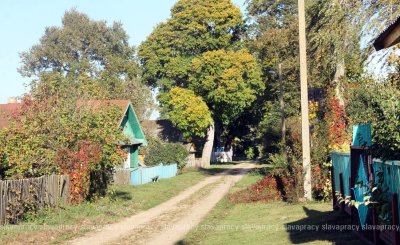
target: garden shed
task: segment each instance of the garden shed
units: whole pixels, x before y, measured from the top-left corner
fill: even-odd
[[[108,102],[116,105],[121,108],[121,120],[118,125],[123,128],[123,133],[129,137],[129,142],[122,142],[123,148],[127,149],[128,153],[128,156],[124,165],[124,168],[137,168],[139,163],[138,150],[139,146],[147,146],[148,144],[140,124],[133,107],[129,100],[112,100]]]

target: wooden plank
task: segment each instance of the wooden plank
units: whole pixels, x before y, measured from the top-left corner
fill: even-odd
[[[5,223],[5,207],[3,195],[4,183],[4,181],[0,181],[0,225],[6,224]]]
[[[58,203],[58,187],[59,185],[58,180],[58,176],[54,175],[52,177],[52,192],[53,204],[55,207]]]
[[[67,185],[66,183],[66,189],[65,194],[66,192],[66,205],[69,201],[70,195],[70,186],[71,182],[70,184],[70,179],[68,175],[66,176],[65,177]]]
[[[383,41],[383,44],[384,48],[387,48],[394,45],[398,43],[400,39],[400,25],[397,25]]]
[[[336,209],[338,207],[337,204],[337,199],[335,191],[336,191],[334,187],[335,186],[334,177],[334,168],[333,166],[329,167],[331,168],[331,174],[332,196],[333,205],[333,209]]]
[[[393,227],[398,227],[399,225],[398,201],[397,197],[397,193],[393,193],[391,196],[392,212],[392,224],[395,226]],[[400,238],[398,229],[394,229],[393,232],[394,240],[394,244],[400,244]]]

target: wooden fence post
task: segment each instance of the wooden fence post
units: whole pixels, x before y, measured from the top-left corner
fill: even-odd
[[[400,244],[399,233],[398,228],[399,224],[398,207],[397,193],[393,193],[391,196],[392,212],[392,218],[393,226],[396,228],[393,230],[394,234],[394,244]]]
[[[333,208],[333,209],[337,209],[338,208],[337,203],[337,199],[335,191],[336,191],[335,189],[334,172],[334,167],[332,166],[330,167],[331,171],[331,176],[332,192]]]

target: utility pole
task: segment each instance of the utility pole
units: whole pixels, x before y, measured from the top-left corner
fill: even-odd
[[[304,180],[304,197],[309,200],[312,200],[311,181],[310,151],[309,130],[308,107],[308,96],[307,75],[306,52],[306,46],[305,23],[305,17],[304,0],[298,0],[299,29],[299,35],[300,57],[300,70],[301,92],[301,106],[302,128],[302,140],[303,162],[303,169],[305,173]]]
[[[282,74],[282,65],[280,62],[278,65],[279,78],[280,88],[280,98],[281,114],[282,130],[282,134],[284,146],[283,150],[285,158],[285,159],[287,158],[286,147],[286,143],[285,134],[286,136],[285,130],[286,132],[285,123],[285,117],[284,108],[283,93]]]

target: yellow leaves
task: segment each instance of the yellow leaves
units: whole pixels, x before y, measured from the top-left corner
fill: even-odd
[[[319,104],[320,103],[316,102],[309,101],[309,119],[310,121],[314,119],[315,118],[316,118],[318,110],[319,110]]]
[[[194,90],[197,94],[208,94],[207,102],[215,103],[216,102],[227,104],[231,106],[246,105],[250,104],[264,88],[264,84],[260,78],[261,72],[254,57],[245,50],[241,50],[236,52],[230,51],[226,51],[222,50],[211,51],[203,53],[201,57],[194,58],[192,61],[190,76],[190,88]]]
[[[193,134],[202,135],[204,129],[212,122],[211,113],[208,107],[201,97],[196,96],[192,90],[180,88],[181,87],[173,87],[168,94],[169,99],[168,106],[169,110],[168,114],[172,122],[178,126],[181,130],[189,136]]]

